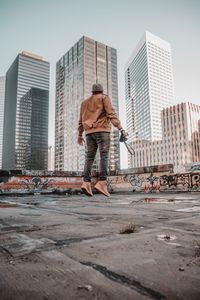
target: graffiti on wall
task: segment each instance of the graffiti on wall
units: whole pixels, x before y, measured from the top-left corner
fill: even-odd
[[[0,192],[12,191],[15,190],[32,191],[47,190],[52,191],[56,189],[67,189],[72,188],[70,189],[80,188],[80,187],[82,183],[82,178],[80,177],[47,177],[41,176],[43,177],[35,176],[14,176],[10,177],[6,176],[7,177],[3,176],[4,177],[0,177]]]
[[[132,189],[132,191],[139,191],[143,190],[148,191],[158,190],[159,182],[159,176],[156,176],[152,173],[148,174],[144,174],[136,175],[138,174],[128,175],[124,175],[109,177],[109,190],[111,191],[115,189],[116,188],[123,188]]]
[[[121,189],[125,189],[129,191],[159,192],[159,191],[168,189],[195,190],[200,191],[200,172],[192,172],[188,173],[174,174],[170,172],[160,173],[152,173],[138,174],[127,174],[111,176],[108,177],[108,187],[110,192],[116,191]],[[83,180],[81,176],[11,176],[5,175],[7,176],[0,176],[0,193],[2,194],[8,192],[18,191],[29,192],[36,192],[45,191],[50,193],[56,191],[56,190],[60,191],[81,190],[81,186]],[[93,178],[92,183],[93,187],[96,182],[98,178]]]
[[[167,174],[157,173],[155,174],[151,172],[150,174],[144,174],[136,175],[138,174],[130,175],[124,175],[109,177],[109,190],[111,191],[117,188],[132,188],[132,192],[133,191],[158,192],[165,189],[173,189],[196,190],[200,190],[200,172],[196,173],[191,173],[173,174],[171,173]]]
[[[161,186],[166,187],[176,187],[174,188],[180,187],[182,186],[183,188],[192,189],[199,189],[200,187],[200,172],[194,172],[189,173],[175,174],[164,175],[160,177],[160,182]]]

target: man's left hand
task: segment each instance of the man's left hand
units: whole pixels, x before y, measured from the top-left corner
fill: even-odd
[[[84,145],[85,141],[82,136],[79,136],[78,139],[78,141],[77,141],[79,145]]]

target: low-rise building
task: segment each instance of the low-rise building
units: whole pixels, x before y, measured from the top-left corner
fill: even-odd
[[[194,162],[200,161],[200,105],[188,103],[181,103],[162,110],[161,114],[162,130],[162,140],[155,141],[141,140],[134,140],[131,144],[135,151],[135,155],[133,156],[129,155],[128,162],[129,167],[133,167],[133,168],[153,165],[168,164],[174,164],[174,172],[181,172],[185,171],[185,166]]]

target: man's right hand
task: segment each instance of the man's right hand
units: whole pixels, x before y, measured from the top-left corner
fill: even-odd
[[[124,142],[127,141],[128,137],[128,133],[124,130],[122,130],[124,129],[120,130],[121,135],[120,133],[120,139],[119,140],[120,142]]]
[[[84,145],[85,141],[82,136],[79,136],[78,139],[78,141],[77,141],[79,145]]]
[[[121,132],[122,136],[128,139],[128,134],[125,130],[121,130]]]

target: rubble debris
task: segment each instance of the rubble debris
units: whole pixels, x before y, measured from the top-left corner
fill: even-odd
[[[136,230],[136,225],[133,223],[131,223],[125,226],[125,227],[120,230],[120,234],[127,234],[134,233]]]
[[[90,293],[93,289],[91,285],[82,285],[81,287],[81,285],[76,288],[81,289],[83,289],[87,291],[90,291]]]

